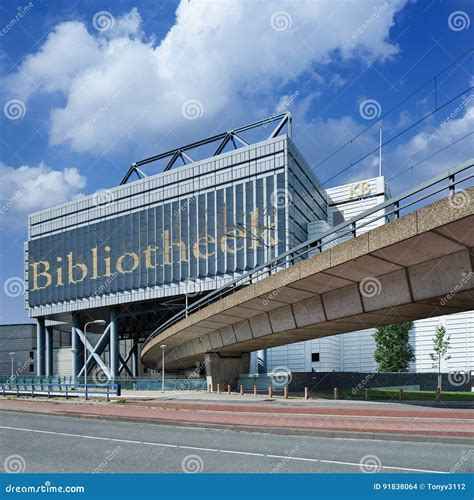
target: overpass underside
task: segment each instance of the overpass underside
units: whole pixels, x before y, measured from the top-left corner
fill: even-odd
[[[266,348],[400,322],[455,313],[474,309],[474,187],[466,190],[465,203],[458,207],[447,198],[322,252],[232,294],[192,314],[161,333],[147,344],[142,351],[142,360],[147,366],[160,369],[161,365],[161,344],[167,344],[166,370],[180,370],[206,360],[214,366],[218,358],[230,365],[229,370],[244,372],[248,361],[246,353]]]

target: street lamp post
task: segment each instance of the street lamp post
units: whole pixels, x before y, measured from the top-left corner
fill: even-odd
[[[162,371],[162,393],[166,392],[165,391],[164,387],[165,381],[164,362],[165,364],[165,353],[166,345],[162,344],[160,347],[162,351],[162,367],[161,365]]]
[[[14,358],[15,352],[9,352],[9,354],[11,357],[11,378],[13,381],[14,375]]]
[[[84,327],[84,374],[85,396],[87,400],[87,327],[91,324],[103,325],[107,324],[105,320],[94,320],[86,323]]]

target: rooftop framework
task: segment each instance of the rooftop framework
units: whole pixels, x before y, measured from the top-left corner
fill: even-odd
[[[169,170],[175,165],[178,160],[182,161],[184,165],[197,161],[190,154],[190,152],[208,144],[218,143],[217,147],[211,156],[216,156],[222,153],[228,144],[232,144],[235,150],[236,149],[250,145],[240,134],[247,131],[265,127],[270,124],[276,124],[267,139],[273,138],[279,135],[286,129],[287,135],[291,138],[292,128],[292,113],[286,112],[225,132],[210,137],[136,162],[131,165],[119,185],[126,184],[130,179],[134,173],[141,179],[148,176],[141,167],[150,163],[166,159],[167,161],[162,171],[164,172]]]

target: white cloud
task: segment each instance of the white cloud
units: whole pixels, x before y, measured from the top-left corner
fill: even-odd
[[[213,130],[242,109],[262,109],[262,103],[255,104],[256,95],[273,94],[289,82],[298,83],[298,77],[333,58],[345,60],[356,59],[367,65],[376,58],[387,59],[398,52],[398,48],[386,39],[395,14],[407,0],[388,2],[374,14],[381,1],[322,2],[306,1],[271,1],[259,3],[240,1],[202,2],[182,0],[177,10],[175,23],[161,43],[144,39],[137,9],[115,19],[113,29],[102,32],[91,29],[90,33],[81,22],[69,22],[58,25],[38,52],[27,57],[19,71],[6,80],[16,97],[27,98],[35,92],[62,92],[67,100],[64,107],[54,109],[51,116],[50,142],[56,145],[67,144],[77,152],[95,152],[125,147],[132,141],[144,142],[179,126],[182,134],[197,124],[184,118],[181,111],[184,102],[190,99],[201,101],[204,110],[199,125],[206,130]],[[101,109],[106,109],[97,120],[90,121]],[[356,37],[352,36],[362,27],[364,31]],[[113,95],[119,96],[110,104]]]
[[[468,93],[458,101],[456,106],[440,112],[420,124],[407,139],[405,135],[383,148],[383,173],[390,185],[392,194],[397,194],[442,172],[474,157],[474,135],[467,135],[474,130],[474,93]],[[304,118],[317,94],[304,99],[295,101],[290,109],[294,117],[294,138],[299,148],[320,180],[325,181],[361,158],[371,151],[376,150],[373,154],[349,168],[343,173],[330,181],[326,187],[338,185],[378,175],[378,160],[379,130],[378,123],[361,135],[367,125],[364,120],[358,121],[348,115],[336,118],[306,122]],[[384,140],[388,140],[416,120],[416,116],[412,116],[406,111],[402,111],[397,115],[384,119]],[[333,156],[331,155],[346,143],[350,143]],[[321,162],[330,156],[332,157],[314,169]],[[409,168],[424,161],[413,169]]]
[[[27,99],[36,92],[50,93],[60,91],[67,94],[76,76],[86,68],[100,63],[103,54],[96,39],[89,34],[85,26],[79,22],[65,22],[56,26],[38,52],[28,55],[20,67],[18,72],[5,80],[4,84],[11,88],[11,92],[21,99]]]
[[[66,168],[62,171],[54,170],[42,163],[35,167],[24,165],[16,168],[0,163],[0,213],[1,225],[13,231],[18,223],[23,227],[26,220],[27,214],[58,204],[63,203],[81,195],[80,190],[86,186],[86,179],[80,174],[76,168]]]
[[[472,135],[466,135],[474,130],[474,98],[465,105],[461,103],[459,107],[460,111],[449,116],[439,116],[439,121],[427,124],[414,136],[407,142],[400,144],[386,155],[384,155],[384,160],[390,173],[387,180],[396,179],[397,192],[407,189],[415,184],[434,176],[451,167],[456,166],[474,157],[474,141]],[[440,150],[442,151],[413,169],[409,168]],[[468,136],[461,141],[451,146],[451,144],[464,136]]]

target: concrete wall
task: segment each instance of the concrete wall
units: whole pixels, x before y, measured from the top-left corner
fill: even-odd
[[[321,372],[319,373],[292,373],[292,378],[289,388],[290,391],[303,392],[305,387],[309,387],[313,391],[319,390],[326,391],[331,391],[335,387],[342,389],[349,389],[353,391],[362,391],[366,388],[397,387],[398,386],[417,386],[421,390],[434,390],[437,385],[437,373],[432,372],[428,373],[381,373],[367,372],[363,373],[355,372],[340,373],[336,372]],[[442,376],[442,389],[446,391],[471,391],[471,377],[463,373],[459,378],[451,374],[444,373]]]
[[[11,376],[11,359],[10,352],[14,352],[13,359],[13,370],[15,375],[20,376],[33,376],[35,373],[35,354],[34,347],[36,343],[36,325],[32,324],[15,324],[11,325],[0,325],[0,376]]]

